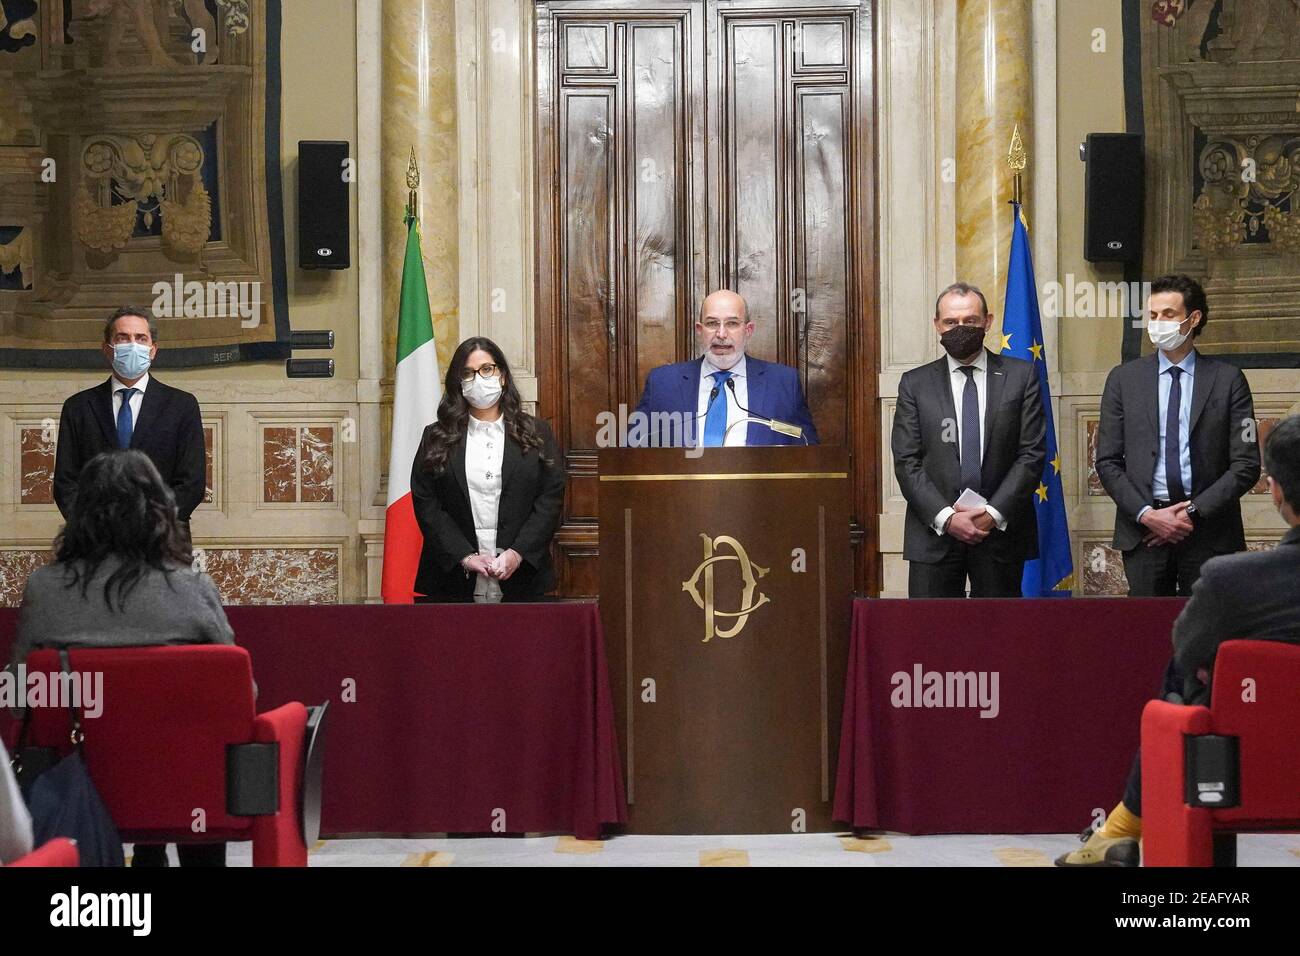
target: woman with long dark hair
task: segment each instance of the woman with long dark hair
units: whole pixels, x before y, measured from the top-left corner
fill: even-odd
[[[34,648],[139,646],[169,644],[234,644],[233,633],[211,577],[192,568],[188,545],[178,523],[175,497],[148,456],[138,450],[105,451],[89,460],[79,475],[76,497],[65,526],[54,542],[55,562],[32,572],[27,581],[19,616],[12,661],[21,663]],[[224,865],[225,843],[177,845],[182,865]],[[135,845],[134,866],[166,866],[166,845]]]
[[[559,523],[564,493],[564,473],[549,425],[525,413],[505,356],[495,343],[481,336],[462,341],[451,358],[435,423],[427,425],[412,468],[411,485],[415,513],[424,539],[414,590],[427,601],[516,601],[537,599],[554,587],[555,579],[549,547]]]

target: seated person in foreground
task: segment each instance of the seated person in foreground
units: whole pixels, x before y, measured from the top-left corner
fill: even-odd
[[[659,447],[818,444],[818,436],[795,368],[746,356],[746,348],[755,328],[743,296],[721,289],[703,299],[695,328],[701,358],[658,367],[650,371],[636,412],[650,418],[648,445]],[[776,427],[756,422],[740,425],[747,417],[773,421]]]
[[[35,648],[104,647],[175,644],[234,644],[234,636],[213,580],[190,565],[188,543],[178,523],[175,496],[148,457],[138,450],[114,450],[95,455],[80,472],[76,498],[66,525],[54,542],[55,562],[30,574],[23,594],[12,661],[20,664]],[[225,844],[177,845],[182,865],[224,865]],[[133,866],[166,865],[165,845],[135,845]],[[140,786],[165,786],[166,782],[140,778]]]
[[[1173,626],[1174,655],[1165,675],[1161,698],[1191,705],[1208,705],[1214,660],[1221,642],[1236,639],[1273,640],[1300,644],[1300,487],[1300,416],[1293,416],[1278,424],[1269,435],[1264,455],[1274,505],[1290,529],[1273,551],[1247,552],[1217,557],[1205,562],[1188,601]],[[1061,866],[1138,866],[1141,831],[1141,753],[1135,756],[1123,798],[1099,829],[1085,833],[1085,845],[1055,861]],[[1278,728],[1279,733],[1292,733],[1292,728]]]
[[[33,831],[31,818],[20,792],[19,787],[10,766],[10,758],[2,740],[0,740],[0,865],[9,864],[31,852],[33,848]]]

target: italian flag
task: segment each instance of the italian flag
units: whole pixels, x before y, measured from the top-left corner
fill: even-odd
[[[425,426],[435,421],[440,392],[434,336],[421,250],[418,222],[412,214],[407,217],[408,234],[401,283],[394,396],[381,592],[384,603],[413,603],[415,579],[423,541],[415,516],[410,486],[410,474]]]

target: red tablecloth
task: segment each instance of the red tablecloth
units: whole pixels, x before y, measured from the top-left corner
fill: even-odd
[[[461,832],[564,832],[586,839],[599,839],[601,826],[625,821],[625,800],[597,606],[590,602],[560,602],[528,605],[314,606],[247,606],[226,608],[239,644],[249,649],[259,690],[258,709],[263,712],[293,699],[311,705],[329,699],[321,831],[326,835]],[[7,661],[18,612],[0,608],[0,660]],[[355,687],[355,703],[344,698]]]
[[[1141,709],[1158,691],[1171,651],[1171,626],[1183,599],[1113,599],[969,600],[857,600],[855,604],[834,809],[835,818],[861,828],[914,833],[1022,833],[1079,831],[1091,821],[1094,807],[1109,811],[1119,800],[1138,740]],[[893,704],[926,702],[910,693],[918,664],[924,672],[998,672],[998,716],[981,718],[979,707],[902,707]]]

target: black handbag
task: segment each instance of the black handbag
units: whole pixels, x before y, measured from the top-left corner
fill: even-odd
[[[16,748],[10,758],[10,764],[24,801],[29,801],[31,788],[40,776],[58,763],[60,759],[57,747],[35,746],[30,744],[30,728],[32,716],[32,709],[29,705],[24,711]]]
[[[25,713],[18,747],[11,763],[32,819],[34,843],[39,846],[56,837],[69,838],[77,844],[81,867],[121,867],[126,865],[120,836],[94,784],[82,755],[84,737],[80,712],[70,700],[72,752],[60,760],[56,748],[29,745],[31,707]],[[67,650],[60,650],[62,672],[72,674]]]

